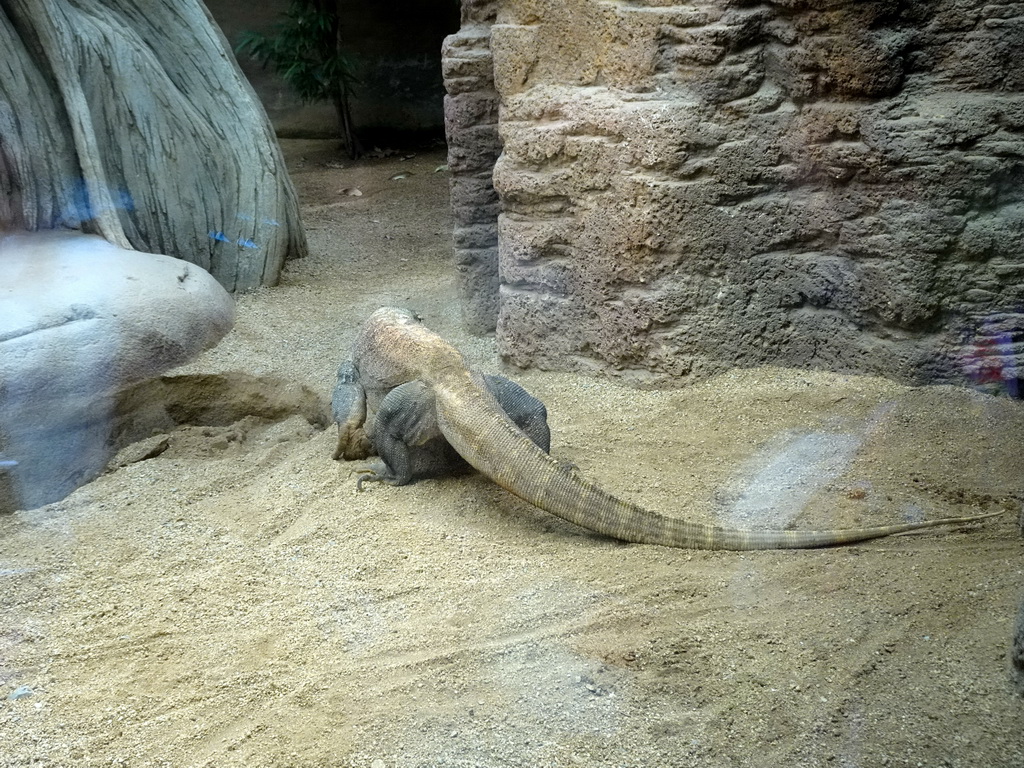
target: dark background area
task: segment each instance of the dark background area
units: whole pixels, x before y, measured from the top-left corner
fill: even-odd
[[[368,0],[340,0],[339,7],[347,46],[357,64],[361,82],[351,108],[358,132],[366,148],[427,142],[444,138],[443,96],[444,92],[441,71],[441,45],[444,38],[459,28],[459,0],[394,0],[385,4]],[[329,138],[339,135],[334,110],[328,103],[303,103],[277,74],[242,53],[238,61],[261,99],[280,138]],[[262,4],[235,0],[206,0],[206,5],[234,49],[242,32],[252,31],[270,35],[290,4],[288,0],[270,0]]]

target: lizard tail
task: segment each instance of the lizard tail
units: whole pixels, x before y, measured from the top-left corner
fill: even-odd
[[[439,382],[434,385],[439,426],[446,439],[467,462],[500,486],[538,507],[589,530],[624,541],[682,548],[732,550],[815,548],[843,545],[931,527],[969,523],[998,515],[1002,512],[876,527],[814,531],[766,530],[743,530],[691,522],[657,513],[618,498],[566,467],[539,448],[518,429],[474,374],[467,372],[455,388],[450,388]]]
[[[1005,513],[1000,511],[970,516],[940,519],[882,526],[846,529],[820,530],[746,530],[726,528],[715,526],[703,526],[701,548],[727,550],[788,549],[820,548],[844,545],[933,527],[971,523]]]

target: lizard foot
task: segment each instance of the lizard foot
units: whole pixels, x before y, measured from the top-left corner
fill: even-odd
[[[364,482],[380,482],[392,485],[402,485],[395,473],[384,461],[377,459],[355,470],[357,476],[357,491],[362,491]]]

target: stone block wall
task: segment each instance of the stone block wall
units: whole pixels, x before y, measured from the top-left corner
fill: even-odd
[[[678,5],[659,0],[495,0],[489,33],[502,153],[492,169],[500,212],[496,220],[498,336],[502,355],[518,366],[604,371],[639,384],[665,384],[734,367],[772,364],[880,374],[911,382],[973,382],[1014,394],[1024,349],[1024,4],[957,0],[915,2],[834,0],[722,1]]]
[[[447,94],[444,101],[446,132],[449,151],[450,189],[454,226],[454,255],[464,324],[472,333],[483,334],[494,330],[498,313],[499,278],[497,253],[499,201],[492,182],[492,172],[502,149],[498,133],[499,98],[494,86],[493,63],[490,47],[490,34],[497,10],[495,0],[464,0],[460,31],[445,38],[442,48],[442,71]]]

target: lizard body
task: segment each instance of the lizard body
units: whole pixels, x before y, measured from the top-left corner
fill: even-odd
[[[334,407],[340,441],[334,458],[367,458],[375,449],[381,459],[364,478],[402,485],[411,479],[410,463],[418,461],[434,474],[445,471],[447,456],[439,446],[444,442],[475,469],[502,487],[538,507],[585,528],[624,541],[685,548],[740,550],[826,547],[862,541],[925,528],[973,522],[999,513],[873,527],[816,531],[782,530],[743,530],[687,521],[651,511],[612,495],[548,454],[546,414],[522,402],[543,406],[513,383],[496,376],[528,399],[521,401],[498,388],[480,373],[470,368],[458,350],[418,322],[413,314],[403,309],[381,308],[366,320],[354,342],[350,370],[343,364]],[[542,437],[528,436],[522,424],[536,426],[538,419],[543,421]]]

